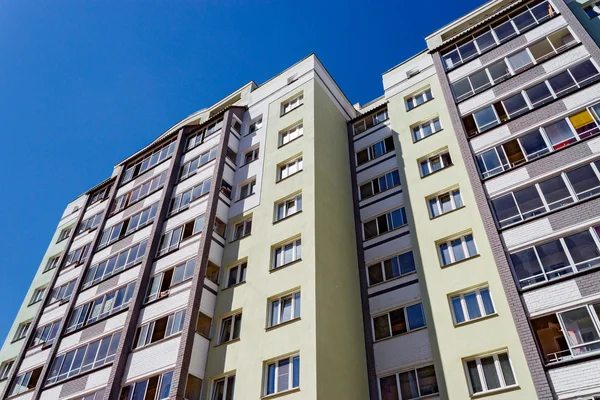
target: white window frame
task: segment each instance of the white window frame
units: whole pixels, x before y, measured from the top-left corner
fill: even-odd
[[[57,243],[67,239],[72,235],[74,228],[74,226],[73,226],[62,229],[61,231],[58,238]]]
[[[236,317],[240,316],[239,324],[241,325],[243,318],[242,315],[242,310],[234,313],[227,315],[221,318],[219,322],[219,328],[218,345],[225,344],[237,340],[241,337],[241,326],[239,328],[239,337],[234,337],[235,332],[237,327],[236,326]],[[223,338],[223,326],[225,322],[231,318],[231,327],[228,338]]]
[[[440,152],[419,161],[419,166],[421,177],[423,178],[453,165],[452,158],[449,154],[450,154],[448,149],[444,149],[444,150]],[[439,157],[441,168],[435,171],[432,170],[432,160]],[[430,172],[427,174],[423,175],[422,167],[423,163],[427,163],[428,168]],[[447,165],[445,165],[443,157],[444,155],[448,154],[451,162]]]
[[[296,124],[291,127],[282,131],[280,131],[279,136],[279,148],[303,136],[303,123],[302,121]]]
[[[270,328],[278,326],[285,323],[299,319],[301,316],[301,306],[298,311],[298,315],[296,315],[296,305],[299,301],[301,303],[301,290],[297,290],[269,299],[268,304],[268,314],[267,327]],[[291,299],[291,316],[289,320],[282,321],[282,309],[283,300]],[[274,312],[273,308],[275,302],[278,302],[277,310],[276,322],[272,324],[273,320]]]
[[[443,267],[451,265],[457,262],[467,260],[478,255],[479,255],[478,247],[475,241],[473,233],[469,232],[459,236],[455,236],[443,241],[437,243],[438,252],[440,259],[441,266]],[[457,261],[451,244],[454,241],[460,239],[462,248],[465,255],[465,258],[458,260]],[[448,264],[444,264],[443,257],[441,246],[445,244],[449,250],[448,254],[450,255],[451,260]],[[467,235],[472,237],[473,244],[475,247],[475,254],[471,255],[470,256],[466,240]]]
[[[481,319],[497,314],[497,309],[493,299],[491,293],[489,286],[483,286],[477,288],[454,294],[449,296],[450,306],[452,311],[453,321],[455,325],[461,325],[467,323],[471,321],[475,321]],[[480,314],[480,317],[470,318],[465,298],[466,295],[470,295],[475,294]],[[481,294],[481,290],[487,290],[491,301],[494,312],[488,314],[485,309],[485,308]],[[465,320],[459,323],[455,314],[453,305],[452,301],[456,298],[459,298],[463,315]]]
[[[32,323],[32,321],[27,321],[19,324],[13,337],[13,342],[23,339],[26,337],[31,327]]]
[[[407,226],[408,222],[408,218],[405,207],[399,207],[373,217],[366,220],[362,223],[363,237],[363,241],[371,240],[376,238],[382,235],[401,228]],[[377,235],[366,239],[366,224],[371,222],[375,221],[376,225]],[[400,211],[404,221],[401,225],[393,226],[393,220],[391,216],[393,212],[398,211],[403,209],[404,211]],[[388,230],[382,233],[379,223],[379,218],[385,215],[386,217],[386,221]]]
[[[255,194],[256,186],[256,177],[254,177],[238,185],[238,201],[241,200],[245,199]],[[248,188],[248,192],[244,195],[243,190],[244,192],[244,188]]]
[[[249,217],[244,219],[240,221],[239,221],[233,225],[231,241],[234,241],[239,240],[251,234],[252,220],[252,216]],[[238,236],[238,227],[241,227],[242,231],[241,235]]]
[[[216,391],[217,389],[217,384],[223,380],[223,399],[232,398],[234,397],[235,389],[235,377],[236,377],[235,373],[231,373],[213,380],[211,389],[210,400],[220,400]],[[229,387],[231,377],[233,380],[233,388]],[[228,390],[231,389],[231,392]]]
[[[39,287],[35,289],[29,304],[31,305],[43,300],[46,292],[48,288],[48,286],[43,286],[45,287]]]
[[[431,89],[431,87],[428,87],[412,95],[405,98],[406,110],[409,111],[429,101],[434,99]],[[417,98],[421,97],[422,95],[424,100],[421,104],[416,104]],[[412,107],[410,106],[409,105],[412,100],[413,105]],[[426,93],[429,92],[429,98],[427,98]]]
[[[243,153],[243,157],[241,161],[241,165],[239,166],[244,166],[249,164],[253,162],[254,161],[258,160],[259,156],[259,146],[257,145]],[[250,160],[246,160],[248,156],[250,156]]]
[[[263,396],[273,396],[291,391],[300,388],[300,381],[299,386],[295,387],[293,386],[294,368],[294,357],[300,359],[299,352],[291,355],[272,360],[265,362],[264,367],[264,379]],[[289,359],[288,388],[278,392],[279,376],[278,372],[279,366],[279,361]],[[269,366],[275,364],[274,383],[274,392],[269,394],[268,392],[269,376]],[[300,370],[298,374],[300,378]]]
[[[44,269],[44,273],[45,272],[49,271],[58,267],[61,255],[60,254],[49,258],[47,263]]]
[[[501,351],[495,353],[464,359],[463,364],[464,369],[468,382],[470,395],[478,395],[486,393],[491,393],[504,390],[508,388],[518,387],[518,381],[511,358],[507,351]],[[481,359],[493,357],[496,373],[501,387],[494,389],[488,389],[481,363]],[[498,357],[500,354],[506,354],[508,358],[515,383],[512,385],[507,385],[502,371]],[[467,365],[469,361],[476,361],[479,378],[483,390],[480,392],[473,392],[473,386]]]
[[[365,270],[367,277],[368,286],[371,287],[382,284],[389,281],[393,280],[412,274],[416,273],[416,262],[414,259],[414,253],[412,249],[410,250],[401,252],[390,257],[389,256],[377,262],[367,265]],[[402,273],[401,263],[399,261],[399,257],[408,253],[413,253],[413,256],[412,256],[415,269],[406,273]],[[384,262],[393,260],[394,258],[398,259],[399,269],[400,274],[398,276],[394,276],[388,277],[386,272]],[[369,275],[369,269],[375,266],[379,266],[382,272],[383,281],[376,283],[371,283]]]
[[[460,188],[454,188],[434,196],[427,198],[427,204],[430,216],[430,218],[436,218],[456,210],[465,206],[464,201]],[[441,200],[439,199],[443,196],[449,196],[451,206],[451,210],[444,212],[442,206]],[[457,192],[463,205],[457,207],[456,203],[454,193]],[[438,215],[436,216],[431,213],[432,201],[435,201],[435,206],[438,211]]]
[[[420,399],[423,397],[427,397],[434,396],[439,393],[439,385],[437,385],[437,374],[436,377],[436,384],[438,387],[438,392],[432,394],[422,395],[421,390],[421,386],[419,383],[419,375],[418,370],[429,367],[433,368],[435,373],[435,368],[433,364],[423,365],[418,367],[400,371],[390,375],[380,376],[377,377],[377,385],[379,392],[380,398],[381,400],[381,391],[382,389],[381,384],[381,380],[387,378],[391,377],[395,377],[397,392],[398,399],[402,399],[401,391],[402,389],[400,378],[400,375],[406,373],[413,372],[416,379],[416,388],[419,395],[418,397],[412,399]]]
[[[290,160],[280,164],[277,167],[277,180],[278,182],[282,180],[290,177],[302,171],[303,171],[303,157],[304,156],[300,155]],[[294,168],[295,167],[295,171],[290,173],[290,168]],[[284,173],[286,174],[284,177]]]
[[[289,113],[303,104],[303,92],[300,93],[296,95],[295,95],[291,98],[281,103],[281,113],[280,115],[282,116]]]
[[[414,126],[411,129],[412,134],[413,138],[413,143],[426,138],[433,135],[437,133],[443,129],[439,116],[434,117],[429,120]],[[423,134],[423,128],[426,126],[431,126],[432,132],[428,135]],[[437,121],[441,129],[435,130],[435,122]],[[418,129],[418,138],[416,134],[415,129]]]
[[[285,219],[302,211],[302,192],[292,196],[284,199],[275,203],[275,211],[274,209],[275,219],[274,217],[275,222]],[[282,216],[280,216],[280,207],[282,210]],[[289,205],[293,202],[293,206]]]
[[[301,252],[302,240],[300,236],[298,238],[287,241],[279,245],[273,247],[272,251],[272,255],[271,270],[276,270],[294,262],[301,260]],[[289,263],[284,263],[285,259],[285,247],[291,244],[293,245],[292,252],[292,259]],[[277,250],[281,249],[280,258],[281,256],[281,263],[277,266]],[[300,245],[300,255],[298,255],[298,248]]]
[[[427,326],[427,320],[426,320],[424,307],[422,301],[419,301],[412,303],[393,308],[388,310],[384,312],[378,313],[371,316],[371,322],[373,342],[377,342],[389,339],[395,337],[402,336],[414,331],[428,327]],[[393,335],[392,329],[392,325],[390,313],[396,311],[399,310],[403,310],[404,319],[406,326],[406,332],[395,335]],[[411,330],[407,308],[411,307],[416,305],[420,305],[424,323],[426,323],[423,326],[412,329]],[[376,339],[375,319],[384,315],[387,316],[389,331],[389,335],[380,339]]]
[[[7,379],[9,375],[13,365],[14,365],[15,359],[10,359],[12,360],[7,360],[1,363],[0,366],[0,381]]]
[[[256,118],[249,123],[248,129],[246,135],[248,135],[256,132],[262,129],[263,121],[262,115],[260,115],[260,116]]]
[[[247,260],[242,262],[238,263],[227,268],[227,273],[225,283],[226,288],[232,287],[240,284],[246,282],[247,266]],[[237,268],[237,271],[235,272],[236,280],[234,284],[229,284],[229,278],[234,268]]]

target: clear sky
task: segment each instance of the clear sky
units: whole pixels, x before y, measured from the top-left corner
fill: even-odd
[[[122,1],[94,0],[50,1],[0,0],[0,134],[3,149],[0,156],[0,340],[5,337],[44,254],[64,208],[69,201],[109,176],[114,165],[152,140],[182,118],[217,101],[252,80],[260,84],[314,51],[351,101],[365,103],[382,95],[381,73],[425,48],[425,36],[480,5],[484,0],[378,1],[249,1],[232,0],[212,1]]]

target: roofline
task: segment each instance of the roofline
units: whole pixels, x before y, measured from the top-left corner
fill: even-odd
[[[423,54],[428,52],[430,50],[427,48],[418,53],[403,61],[393,67],[381,74],[382,76],[401,66],[414,59]]]
[[[441,28],[432,33],[425,37],[426,41],[435,36],[440,34],[454,26],[469,19],[485,10],[487,8],[495,3],[502,1],[503,0],[489,0],[477,8],[473,10],[467,14],[445,25]]]

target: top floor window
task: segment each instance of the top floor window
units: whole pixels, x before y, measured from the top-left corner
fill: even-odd
[[[406,106],[408,111],[432,99],[432,93],[430,88],[427,89],[422,91],[416,94],[405,99],[406,103]]]
[[[483,52],[501,44],[506,41],[534,27],[557,14],[548,1],[542,0],[535,0],[523,7],[496,21],[473,35],[471,35],[446,49],[441,54],[444,67],[448,71],[473,59]]]
[[[297,108],[303,104],[303,93],[299,93],[301,94],[297,95],[281,104],[281,115],[288,113],[296,108]]]
[[[110,186],[106,186],[106,187],[100,189],[92,193],[91,196],[89,203],[90,206],[96,203],[104,200],[108,198]]]
[[[387,108],[383,110],[378,112],[358,122],[353,125],[354,135],[357,135],[366,131],[375,126],[380,124],[388,119],[388,115]]]
[[[130,181],[142,173],[157,165],[159,163],[166,159],[173,154],[176,144],[176,139],[173,139],[143,158],[132,165],[128,166],[125,170],[122,182],[124,184]]]
[[[205,139],[222,129],[223,120],[222,118],[214,122],[202,129],[198,132],[192,135],[187,138],[186,146],[186,150],[189,150],[203,143]]]

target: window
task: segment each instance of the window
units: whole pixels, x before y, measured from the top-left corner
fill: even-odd
[[[234,150],[229,147],[227,147],[226,154],[226,158],[229,159],[235,166],[237,163],[237,154]],[[236,122],[237,124],[237,121]]]
[[[398,170],[394,170],[374,179],[360,185],[360,194],[361,200],[363,200],[400,185],[400,178]]]
[[[430,215],[431,219],[436,217],[449,212],[455,210],[464,206],[461,194],[459,189],[455,189],[451,191],[441,194],[429,199],[428,202]]]
[[[533,60],[530,54],[527,49],[525,49],[507,57],[507,60],[512,69],[514,73],[518,73],[520,70],[524,69],[533,64]]]
[[[13,338],[13,342],[16,341],[20,340],[26,337],[27,334],[31,325],[31,321],[27,321],[19,324]]]
[[[188,374],[186,382],[185,390],[184,399],[193,400],[200,400],[201,391],[202,385],[202,379],[199,378],[191,374]]]
[[[297,173],[303,170],[303,160],[302,156],[300,156],[281,164],[277,168],[277,180],[279,181]]]
[[[0,381],[7,379],[10,373],[10,371],[14,363],[14,360],[7,360],[9,361],[5,361],[0,364]]]
[[[73,309],[67,324],[66,331],[68,333],[97,321],[105,318],[115,313],[124,309],[128,306],[134,291],[136,282],[133,282],[118,289],[108,293],[92,301],[83,304]]]
[[[58,256],[51,257],[48,261],[45,267],[43,272],[45,272],[49,271],[58,267],[60,259],[60,255],[56,255]]]
[[[193,220],[189,221],[178,227],[164,233],[161,237],[158,248],[157,255],[160,256],[179,249],[180,246],[183,241],[202,232],[205,221],[205,216],[204,214],[197,217]]]
[[[69,228],[64,228],[60,233],[58,238],[57,243],[62,241],[70,237],[73,230],[73,227],[67,227]]]
[[[415,399],[439,393],[434,366],[430,365],[385,377],[379,378],[379,384],[381,396],[381,400]]]
[[[53,322],[46,325],[40,327],[35,331],[33,339],[30,344],[30,347],[41,345],[47,346],[53,343],[54,340],[58,331],[61,320],[58,320]]]
[[[220,193],[224,195],[227,199],[231,199],[232,187],[227,181],[223,180],[221,182],[221,186],[219,190]]]
[[[257,160],[259,156],[259,147],[256,147],[251,149],[244,153],[242,166],[250,163],[253,161]]]
[[[242,318],[242,312],[229,316],[222,319],[221,322],[219,338],[219,344],[227,343],[233,340],[239,339],[240,335]]]
[[[269,395],[284,392],[299,387],[300,381],[300,358],[298,354],[293,356],[284,358],[273,362],[269,362],[266,364],[265,379],[265,395]]]
[[[301,259],[301,239],[297,239],[280,246],[273,249],[273,262],[272,269],[276,269]]]
[[[394,151],[395,147],[392,135],[382,140],[373,144],[366,148],[361,150],[356,153],[357,166],[362,165],[372,160],[380,157],[390,152]]]
[[[296,108],[297,108],[303,104],[303,93],[300,93],[300,94],[296,96],[291,99],[286,101],[281,104],[281,115],[283,115],[290,112]]]
[[[48,287],[40,287],[42,288],[37,288],[35,289],[31,299],[29,305],[42,301],[47,288]]]
[[[472,234],[468,234],[438,244],[441,258],[442,266],[445,266],[477,255],[478,253]]]
[[[502,101],[502,103],[507,113],[509,118],[514,118],[519,115],[529,110],[529,106],[522,93],[518,93]]]
[[[166,181],[168,172],[165,171],[156,176],[126,193],[117,197],[113,203],[110,211],[110,215],[113,215],[121,211],[127,207],[147,197],[162,187]]]
[[[369,284],[370,286],[397,278],[398,277],[412,273],[416,270],[415,263],[412,250],[389,258],[367,267],[368,272]]]
[[[140,348],[172,336],[182,331],[185,320],[185,310],[182,310],[159,319],[145,324],[137,328],[134,340],[134,348]]]
[[[465,99],[490,87],[492,84],[488,75],[485,68],[452,84],[452,88],[454,93],[455,99],[458,102]]]
[[[464,361],[470,388],[472,394],[487,392],[498,389],[515,386],[516,382],[510,359],[507,353],[500,353]]]
[[[77,234],[78,235],[86,231],[90,231],[96,228],[100,223],[101,218],[102,216],[102,212],[101,212],[84,220],[79,224],[76,235]]]
[[[252,223],[252,219],[251,217],[235,224],[233,228],[232,237],[232,241],[240,239],[251,234]]]
[[[536,26],[549,18],[553,17],[556,13],[548,1],[536,1],[524,6],[505,17],[494,22],[473,35],[471,35],[459,42],[450,46],[442,51],[442,61],[446,70],[448,71],[472,59],[486,51]]]
[[[363,223],[364,240],[369,240],[392,230],[397,229],[407,224],[407,219],[405,209],[406,208],[402,207],[367,221]]]
[[[158,202],[151,206],[137,213],[110,227],[104,229],[98,247],[100,249],[105,247],[119,240],[125,236],[134,232],[152,223],[156,215],[158,208]]]
[[[353,126],[354,136],[364,132],[381,123],[388,119],[388,114],[387,109],[383,109],[385,110],[380,111],[375,114],[360,121],[354,124]]]
[[[9,397],[34,389],[37,385],[43,366],[40,366],[33,370],[27,371],[20,374],[16,376],[15,381],[8,395]]]
[[[84,262],[87,258],[89,254],[91,243],[85,245],[76,249],[72,250],[67,254],[65,262],[63,267],[67,267],[76,264],[80,264]]]
[[[150,278],[148,289],[144,302],[147,303],[167,296],[171,287],[188,280],[192,278],[196,265],[196,260],[193,258],[157,274]]]
[[[216,158],[218,149],[218,146],[214,146],[214,147],[207,151],[203,153],[199,156],[183,164],[180,168],[179,177],[179,182],[197,173],[199,169]]]
[[[164,400],[169,399],[169,394],[171,390],[173,375],[173,370],[159,375],[153,376],[144,380],[130,384],[124,387],[123,388],[120,395],[120,399],[125,400]]]
[[[213,386],[212,395],[210,400],[233,400],[235,383],[235,375],[231,375],[224,378],[218,379],[213,382]]]
[[[231,287],[241,283],[245,282],[246,278],[247,262],[244,262],[229,268],[227,274],[227,287]]]
[[[249,125],[248,134],[251,134],[256,132],[262,128],[262,122],[263,124],[262,117],[263,116],[261,116]]]
[[[420,161],[421,176],[424,177],[429,175],[437,171],[448,167],[452,165],[452,161],[449,152],[446,150],[442,152],[426,159],[427,160]]]
[[[600,304],[596,303],[582,306],[535,319],[532,320],[532,325],[536,333],[537,338],[546,362],[551,363],[568,360],[600,351]]]
[[[423,139],[441,130],[442,128],[438,117],[433,119],[412,128],[413,136],[413,141],[415,142],[419,140]]]
[[[268,326],[271,327],[296,319],[300,318],[300,302],[301,296],[300,291],[292,293],[276,298],[269,300],[269,313]]]
[[[159,163],[165,160],[173,154],[176,144],[176,137],[140,160],[125,169],[123,179],[121,184],[125,184],[144,172],[155,166]]]
[[[590,19],[596,18],[596,17],[600,16],[600,3],[594,3],[594,4],[584,7],[584,10]]]
[[[92,194],[90,198],[89,206],[90,206],[96,203],[104,200],[108,198],[110,187],[111,186],[107,186],[105,187],[100,189],[93,193]]]
[[[188,137],[186,145],[186,150],[189,150],[200,145],[200,144],[204,143],[205,139],[221,130],[222,128],[223,120],[222,118],[210,124],[196,133]]]
[[[209,193],[212,180],[212,178],[210,178],[181,193],[175,196],[171,201],[169,208],[169,215],[172,215],[184,210],[188,209],[191,203],[196,200],[208,194]]]
[[[253,179],[246,183],[239,186],[239,196],[238,200],[241,200],[247,198],[255,193],[256,180],[254,177]]]
[[[299,123],[294,126],[293,127],[279,133],[279,145],[280,147],[302,136],[303,134],[303,124]]]
[[[416,329],[426,326],[425,318],[423,310],[422,303],[419,303],[409,306],[393,310],[381,315],[373,317],[373,322],[374,336],[375,340],[379,340],[400,335]]]
[[[83,282],[83,287],[84,289],[107,279],[112,276],[141,262],[147,249],[148,239],[146,239],[141,242],[127,249],[123,250],[107,259],[91,266],[88,270]]]
[[[55,303],[60,301],[61,303],[66,302],[70,299],[74,289],[76,283],[76,279],[66,283],[60,286],[57,286],[52,289],[48,303],[48,305]]]
[[[299,194],[287,199],[276,203],[275,208],[275,221],[281,220],[291,216],[301,211],[302,211],[302,196],[303,195]]]
[[[206,315],[199,311],[196,326],[196,332],[202,336],[210,340],[211,329],[212,323],[212,318]]]
[[[408,111],[432,99],[433,98],[432,96],[431,89],[427,89],[425,90],[405,99]]]
[[[600,250],[598,234],[600,227],[593,227],[586,230],[540,244],[512,253],[510,257],[515,274],[522,288],[537,283],[555,279],[568,274],[593,268],[600,266]]]
[[[459,294],[450,298],[453,314],[455,324],[460,324],[464,322],[473,320],[497,313],[496,312],[490,295],[489,288],[483,288]]]

